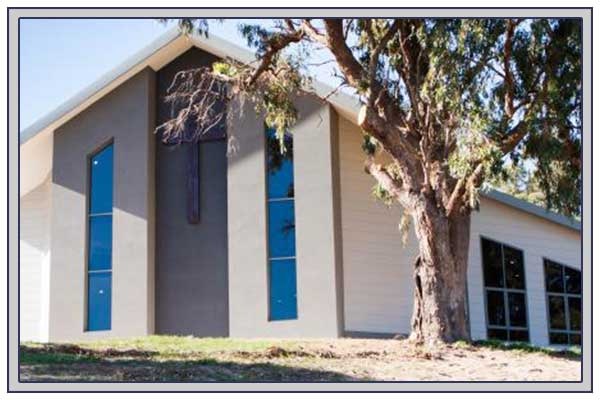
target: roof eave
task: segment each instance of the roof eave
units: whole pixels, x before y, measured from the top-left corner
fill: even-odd
[[[553,212],[548,210],[544,207],[539,206],[529,202],[499,191],[491,189],[483,192],[482,194],[486,197],[527,213],[550,221],[563,226],[577,231],[581,231],[581,222],[577,220],[558,213]]]

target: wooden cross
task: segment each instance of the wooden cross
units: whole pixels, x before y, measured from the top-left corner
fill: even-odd
[[[226,138],[226,131],[224,126],[217,126],[197,141],[187,143],[186,178],[187,217],[189,224],[196,224],[200,222],[200,147],[202,143],[217,140],[222,140]]]
[[[188,222],[191,224],[198,224],[200,220],[200,168],[199,162],[200,142],[187,143],[186,177],[187,216]]]

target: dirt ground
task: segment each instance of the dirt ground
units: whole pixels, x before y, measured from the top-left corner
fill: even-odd
[[[205,382],[224,381],[268,381],[273,382],[302,381],[306,382],[325,381],[574,381],[580,380],[580,356],[571,352],[550,352],[526,348],[505,348],[498,345],[465,343],[443,346],[432,350],[416,347],[405,340],[379,339],[293,340],[245,340],[182,338],[171,337],[167,339],[138,339],[134,341],[102,342],[81,344],[21,345],[21,379],[25,381],[122,381],[132,382],[183,381]]]

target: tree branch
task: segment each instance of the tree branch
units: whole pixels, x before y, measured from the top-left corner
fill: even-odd
[[[458,211],[463,204],[465,204],[465,194],[471,189],[479,188],[483,179],[484,165],[480,162],[468,178],[463,177],[458,180],[445,206],[445,215],[448,217]]]
[[[408,35],[411,33],[405,32],[406,28],[400,28],[400,51],[402,55],[402,65],[397,68],[397,71],[404,82],[410,103],[412,112],[411,115],[415,117],[420,126],[422,124],[419,105],[418,87],[416,87],[419,83],[415,80],[411,79],[411,71],[415,70],[414,60],[408,45]]]
[[[499,144],[500,150],[503,154],[507,154],[511,152],[520,142],[528,133],[526,123],[524,118],[512,129],[508,133],[505,137]]]
[[[269,69],[274,60],[274,59],[279,52],[292,43],[300,42],[303,38],[305,34],[303,30],[298,30],[292,31],[286,34],[274,34],[267,42],[267,49],[261,58],[261,62],[245,83],[246,86],[250,86],[255,83],[262,73]]]
[[[505,40],[503,52],[504,83],[505,87],[504,104],[504,111],[510,119],[514,114],[515,110],[513,102],[514,100],[514,80],[510,65],[512,54],[512,41],[514,34],[515,22],[509,19],[507,22],[507,28],[505,34]]]
[[[538,102],[545,96],[547,89],[547,80],[544,80],[542,89],[525,107],[526,109],[520,122],[512,128],[499,144],[500,151],[504,154],[508,154],[515,148],[528,133],[527,121],[530,113],[534,110]]]
[[[407,209],[412,209],[416,199],[408,190],[402,189],[402,183],[397,181],[379,164],[375,164],[373,157],[368,157],[368,158],[365,164],[365,171],[375,178],[378,183],[394,198],[399,202],[401,206]]]
[[[395,160],[400,168],[405,186],[416,190],[417,187],[423,176],[420,170],[417,166],[418,162],[416,151],[418,144],[410,135],[410,132],[405,132],[399,131],[397,127],[387,121],[370,107],[365,105],[361,107],[357,120],[358,125],[366,132],[370,133]]]
[[[392,38],[398,31],[400,27],[400,19],[395,19],[395,20],[374,49],[370,59],[368,75],[372,87],[375,82],[377,66],[381,52],[384,50],[388,43]]]
[[[309,19],[304,19],[306,20],[303,20],[300,27],[307,35],[309,37],[313,40],[323,45],[327,46],[327,43],[326,36],[320,32],[311,24]]]
[[[361,86],[361,82],[364,77],[365,72],[360,63],[356,59],[347,45],[344,36],[342,19],[324,19],[325,28],[327,35],[326,40],[327,46],[338,62],[340,69],[351,86],[358,90]]]

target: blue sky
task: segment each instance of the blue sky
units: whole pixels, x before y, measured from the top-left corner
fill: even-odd
[[[23,129],[56,107],[150,41],[158,36],[168,28],[150,20],[91,20],[69,19],[20,19],[20,125]]]
[[[169,29],[172,25],[167,26],[152,19],[21,19],[20,24],[20,129],[22,130],[58,106],[85,87]],[[241,20],[230,20],[220,24],[213,24],[209,30],[215,34],[234,41],[240,45],[246,45],[237,32],[237,27]]]

